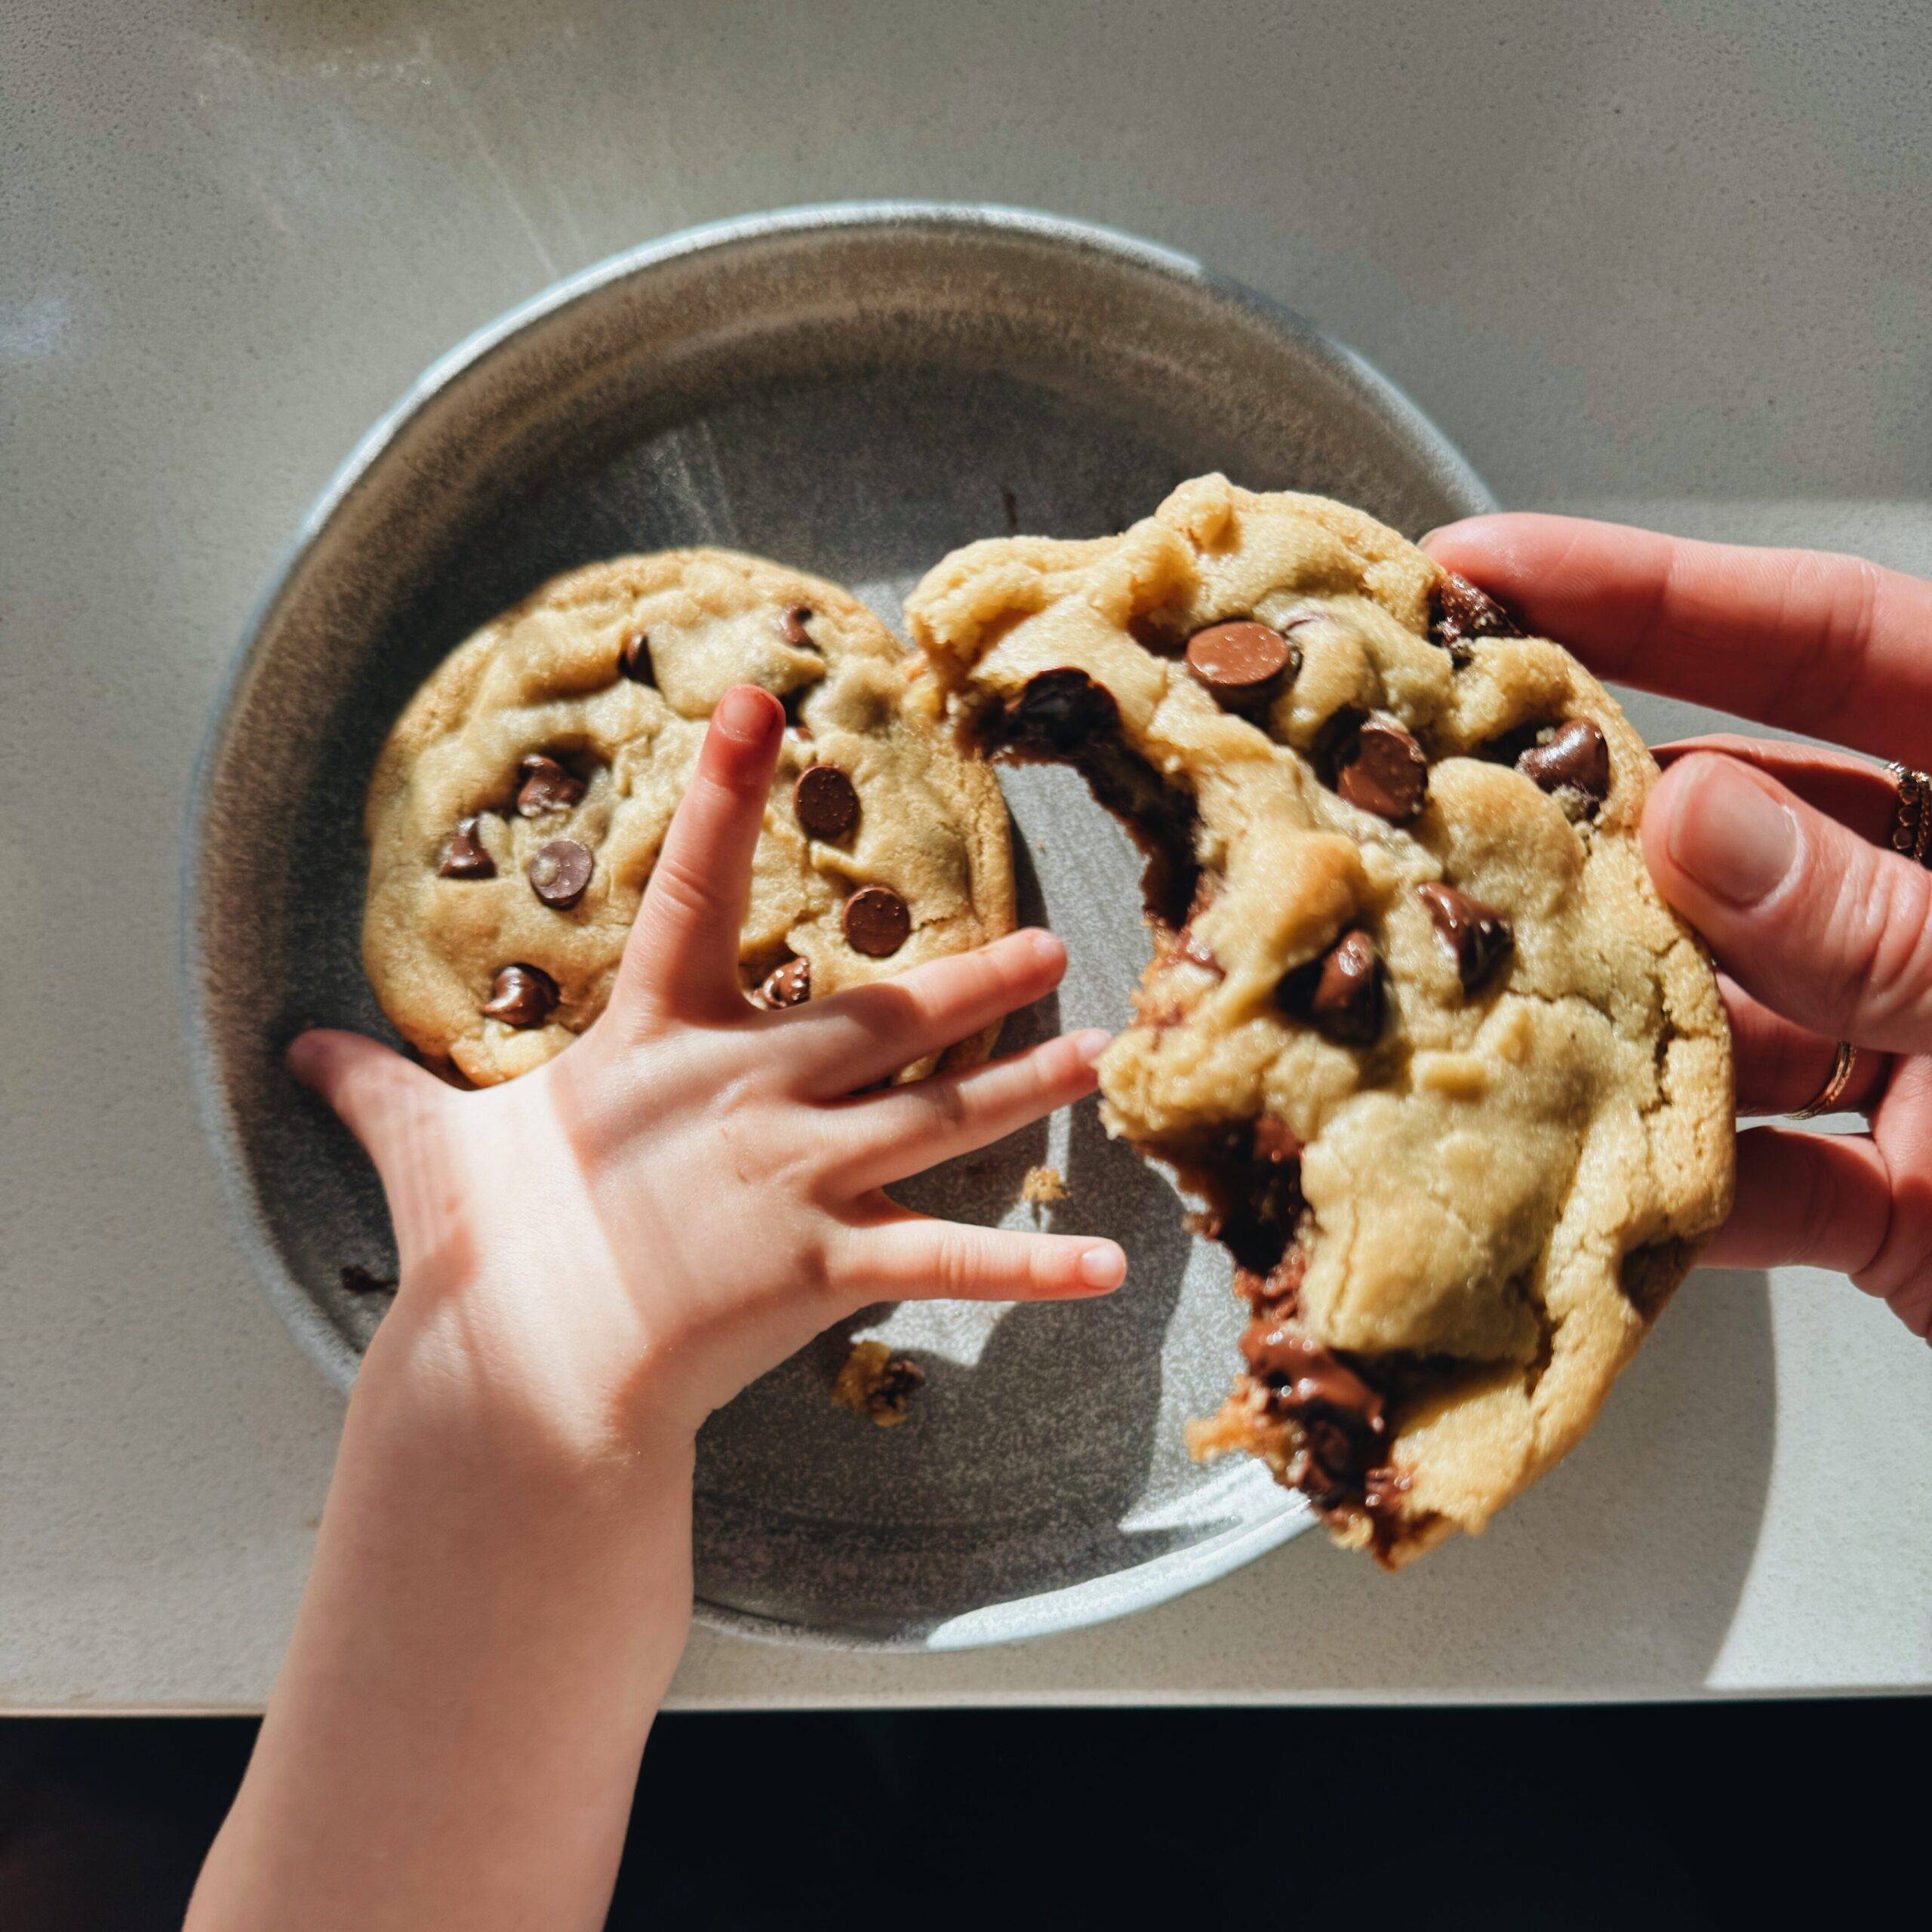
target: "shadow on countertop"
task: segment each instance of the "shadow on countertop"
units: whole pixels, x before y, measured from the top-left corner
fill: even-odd
[[[1660,1686],[1694,1695],[1707,1682],[1727,1637],[1755,1554],[1769,1488],[1776,1429],[1776,1390],[1768,1284],[1762,1273],[1702,1270],[1688,1278],[1611,1393],[1592,1431],[1560,1466],[1501,1513],[1482,1538],[1457,1538],[1394,1579],[1357,1560],[1339,1560],[1310,1538],[1263,1561],[1281,1606],[1284,1641],[1296,1653],[1270,1684],[1278,1694],[1327,1690],[1344,1697],[1367,1684],[1442,1690],[1511,1682],[1525,1696],[1655,1695]],[[1266,1587],[1252,1572],[1218,1589]]]
[[[1563,1464],[1501,1513],[1483,1537],[1455,1539],[1395,1577],[1309,1534],[1198,1590],[1113,1624],[1104,1643],[1080,1629],[994,1652],[1001,1695],[1014,1703],[1113,1702],[1140,1684],[1156,1699],[1167,1684],[1207,1702],[1375,1702],[1694,1698],[1727,1677],[1723,1660],[1757,1556],[1770,1490],[1778,1423],[1769,1285],[1758,1272],[1700,1270],[1688,1280],[1611,1395],[1595,1429]],[[980,1701],[989,1680],[989,1654],[953,1653],[920,1658],[915,1695],[930,1705]],[[867,1695],[870,1675],[829,1656],[822,1672],[797,1675],[794,1693],[843,1702]],[[691,1678],[709,1696],[728,1684],[729,1654],[706,1649]]]

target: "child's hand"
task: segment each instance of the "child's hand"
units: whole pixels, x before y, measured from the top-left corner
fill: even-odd
[[[789,1011],[755,1011],[737,989],[738,933],[783,719],[769,695],[741,686],[723,699],[646,892],[607,1011],[583,1038],[539,1070],[488,1091],[458,1093],[385,1048],[345,1032],[306,1033],[290,1059],[363,1140],[383,1177],[398,1238],[402,1280],[352,1400],[300,1615],[242,1792],[209,1857],[189,1918],[195,1929],[602,1924],[642,1743],[681,1647],[691,1611],[693,1435],[706,1413],[835,1319],[881,1297],[1069,1297],[1118,1286],[1126,1263],[1115,1244],[934,1223],[893,1206],[883,1186],[1004,1134],[1091,1090],[1104,1035],[1085,1033],[955,1075],[867,1090],[1049,991],[1065,964],[1057,941],[1033,932]]]
[[[403,1057],[358,1035],[316,1030],[294,1041],[289,1062],[358,1134],[381,1174],[396,1229],[402,1282],[370,1359],[407,1355],[445,1391],[521,1420],[572,1451],[621,1451],[666,1429],[688,1437],[710,1411],[832,1322],[879,1299],[1044,1299],[1103,1294],[1124,1278],[1125,1258],[1114,1242],[945,1223],[897,1208],[884,1186],[998,1139],[1091,1091],[1106,1034],[1083,1032],[990,1065],[872,1092],[880,1081],[1048,992],[1062,977],[1064,949],[1047,933],[1023,931],[979,950],[789,1010],[759,1011],[740,992],[736,964],[749,878],[784,719],[767,693],[740,686],[722,700],[639,911],[606,1013],[566,1054],[512,1083],[471,1094],[453,1090]]]

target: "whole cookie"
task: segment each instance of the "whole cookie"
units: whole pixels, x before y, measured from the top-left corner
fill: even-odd
[[[397,1029],[433,1064],[479,1085],[515,1076],[553,1057],[601,1012],[641,896],[715,703],[734,683],[753,682],[780,697],[790,719],[756,855],[740,968],[744,988],[766,1005],[794,1005],[996,937],[1014,926],[1011,863],[1004,803],[989,772],[959,756],[941,728],[939,696],[918,663],[861,604],[832,585],[746,555],[695,549],[601,562],[554,580],[457,648],[423,685],[395,726],[374,771],[365,815],[371,863],[363,958],[379,1000]],[[984,1057],[991,1032],[951,1051],[949,1063]]]
[[[1171,1166],[1207,1204],[1197,1224],[1227,1245],[1254,1312],[1233,1395],[1190,1438],[1200,1455],[1245,1449],[1309,1495],[1340,1539],[1398,1565],[1458,1528],[1473,1531],[1573,1446],[1730,1198],[1733,1082],[1727,1025],[1707,956],[1654,891],[1637,838],[1654,762],[1604,688],[1555,643],[1522,636],[1500,608],[1369,516],[1318,497],[1248,494],[1213,475],[1190,482],[1121,537],[1080,543],[1020,538],[971,546],[931,571],[908,605],[912,635],[952,688],[952,708],[971,743],[1003,755],[1072,761],[1143,844],[1153,950],[1130,1026],[1100,1064],[1109,1128]]]

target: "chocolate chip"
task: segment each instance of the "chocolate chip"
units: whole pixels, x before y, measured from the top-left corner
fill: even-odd
[[[1337,761],[1336,789],[1345,801],[1400,826],[1414,819],[1421,809],[1427,792],[1428,768],[1426,757],[1417,739],[1393,720],[1371,717],[1343,743]]]
[[[1297,1242],[1291,1242],[1265,1275],[1237,1266],[1235,1271],[1235,1290],[1249,1300],[1254,1312],[1277,1323],[1290,1317],[1296,1312],[1307,1267],[1307,1251]]]
[[[1444,572],[1432,592],[1431,641],[1447,651],[1458,669],[1469,663],[1472,657],[1472,640],[1483,637],[1519,637],[1524,634],[1503,606],[1462,577],[1453,572]]]
[[[1355,1436],[1345,1426],[1324,1416],[1301,1422],[1303,1454],[1290,1472],[1294,1482],[1320,1511],[1335,1511],[1358,1501],[1365,1489],[1367,1477]]]
[[[982,712],[974,721],[974,734],[985,752],[1024,759],[1063,758],[1080,771],[1097,801],[1123,823],[1148,860],[1141,890],[1149,921],[1175,929],[1186,922],[1201,872],[1195,851],[1196,813],[1192,791],[1155,768],[1121,741],[1119,711],[1112,695],[1076,667],[1057,667],[1035,675],[1001,710]]]
[[[1307,1382],[1312,1390],[1332,1381],[1337,1373],[1349,1378],[1334,1389],[1340,1400],[1330,1406],[1344,1407],[1353,1395],[1364,1410],[1373,1407],[1374,1395],[1334,1358],[1327,1348],[1295,1331],[1290,1324],[1263,1317],[1251,1323],[1241,1339],[1241,1350],[1254,1375],[1283,1390],[1299,1393],[1298,1385]]]
[[[1247,1325],[1239,1344],[1251,1374],[1272,1388],[1276,1407],[1303,1421],[1325,1420],[1367,1437],[1379,1438],[1386,1428],[1381,1395],[1327,1347],[1296,1331],[1289,1324],[1259,1315]]]
[[[592,878],[595,863],[591,851],[580,842],[568,838],[551,840],[539,848],[528,864],[527,874],[537,896],[548,906],[561,910],[574,906],[582,897]]]
[[[505,966],[494,976],[491,998],[480,1010],[487,1017],[498,1019],[514,1027],[526,1028],[541,1024],[558,1004],[559,992],[555,981],[539,968],[521,963]]]
[[[518,768],[521,780],[516,797],[516,809],[521,816],[531,819],[550,812],[569,810],[583,797],[585,783],[547,755],[532,753],[521,759]]]
[[[1367,1490],[1371,1469],[1381,1466],[1388,1426],[1382,1395],[1328,1349],[1294,1331],[1286,1321],[1260,1315],[1245,1329],[1240,1344],[1251,1375],[1267,1389],[1269,1407],[1299,1426],[1301,1454],[1290,1472],[1291,1479],[1322,1509],[1361,1504]]]
[[[1299,669],[1300,652],[1281,632],[1257,621],[1244,620],[1220,623],[1198,631],[1189,640],[1185,656],[1191,672],[1224,706],[1251,701],[1268,691],[1284,674]]]
[[[1544,792],[1574,791],[1593,807],[1602,804],[1610,785],[1610,763],[1606,739],[1600,727],[1590,718],[1575,718],[1562,723],[1544,740],[1526,748],[1515,760],[1515,769],[1532,779]]]
[[[620,649],[619,666],[620,675],[630,681],[646,684],[654,684],[654,670],[650,651],[648,632],[641,627],[632,630],[624,638]]]
[[[908,907],[898,894],[888,888],[876,885],[863,888],[846,900],[842,917],[845,937],[856,950],[873,957],[888,957],[902,946],[909,934],[911,923]]]
[[[1416,888],[1438,934],[1448,945],[1454,957],[1460,982],[1465,992],[1474,991],[1514,947],[1513,929],[1509,919],[1498,910],[1451,887],[1432,882]]]
[[[792,808],[799,824],[809,836],[826,842],[842,838],[856,823],[859,812],[859,799],[850,778],[836,766],[815,764],[802,772],[793,787]]]
[[[1343,1044],[1365,1045],[1372,1043],[1382,1029],[1383,978],[1379,955],[1369,933],[1358,928],[1344,935],[1321,961],[1308,1009],[1312,1023],[1327,1036]]]
[[[441,877],[463,879],[485,879],[496,876],[495,864],[479,836],[480,817],[472,814],[460,820],[445,845],[437,871]]]
[[[769,974],[759,987],[760,995],[768,1006],[775,1008],[791,1008],[806,1002],[811,995],[811,964],[808,959],[801,955],[789,961]]]
[[[1383,976],[1380,960],[1372,937],[1364,929],[1355,928],[1347,932],[1324,955],[1284,976],[1277,994],[1283,1008],[1304,1019],[1327,1038],[1342,1045],[1360,1047],[1372,1044],[1381,1032],[1383,1020]]]
[[[1007,740],[1020,750],[1039,749],[1063,755],[1097,737],[1118,732],[1120,721],[1117,703],[1111,694],[1078,669],[1066,667],[1040,672],[1030,678],[1006,713]]]
[[[814,614],[811,607],[801,605],[790,608],[783,614],[780,626],[781,638],[786,644],[794,648],[816,648],[814,641],[806,627],[807,622]]]
[[[1264,1115],[1254,1121],[1252,1131],[1252,1156],[1257,1161],[1277,1165],[1300,1159],[1304,1145],[1284,1121]]]

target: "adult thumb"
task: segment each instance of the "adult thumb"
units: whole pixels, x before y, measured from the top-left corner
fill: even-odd
[[[1703,752],[1675,762],[1656,786],[1642,826],[1646,860],[1662,893],[1705,937],[1728,973],[1763,1003],[1828,1038],[1903,1054],[1932,1051],[1932,872],[1851,832],[1765,774],[1734,758]]]

